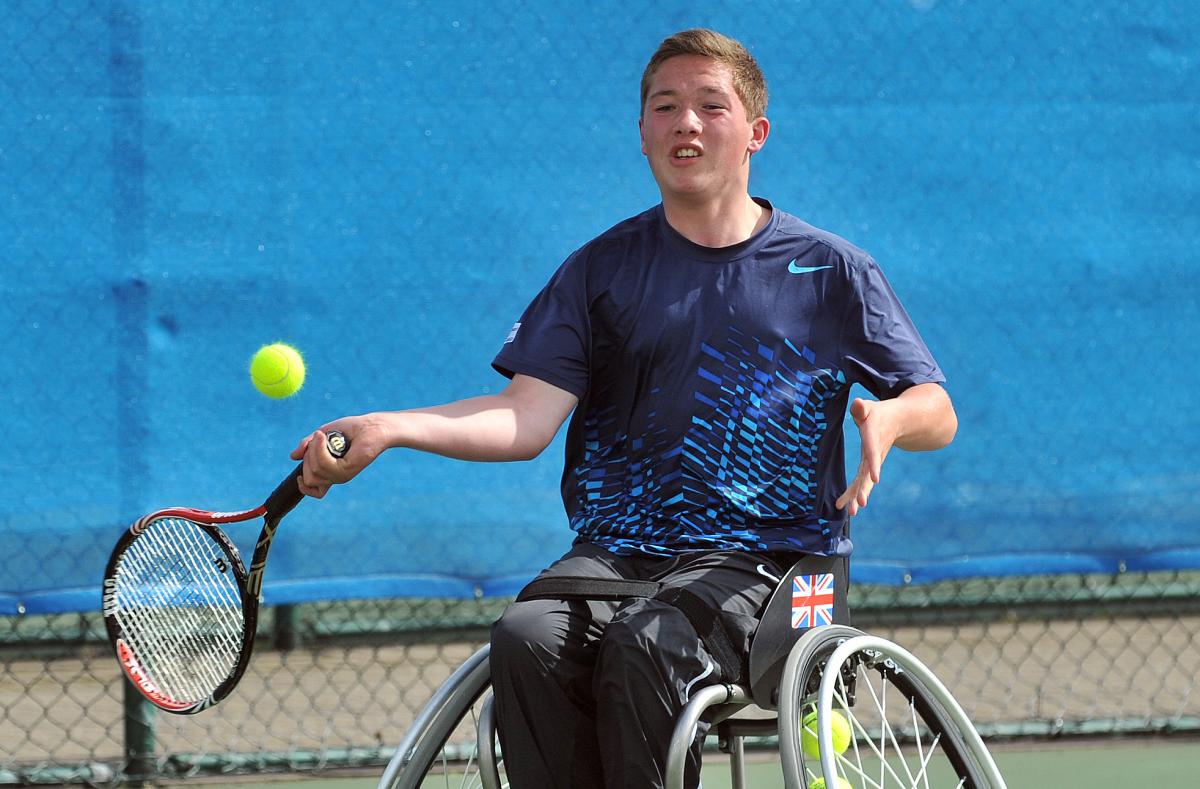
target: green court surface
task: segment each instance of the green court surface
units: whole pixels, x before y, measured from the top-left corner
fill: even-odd
[[[1162,739],[1140,737],[1069,742],[1008,744],[997,746],[993,753],[1010,789],[1084,789],[1107,786],[1150,787],[1154,789],[1194,789],[1198,784],[1197,772],[1200,768],[1200,740]],[[373,789],[378,779],[377,775],[348,777],[265,778],[258,782],[219,783],[220,789],[262,789],[264,783],[303,785],[304,789]],[[752,789],[776,789],[784,786],[776,764],[750,755],[746,785]],[[703,772],[703,789],[728,789],[731,785],[729,772],[723,756],[711,755],[706,760]],[[444,776],[426,781],[426,787],[458,787],[452,778],[448,783]]]

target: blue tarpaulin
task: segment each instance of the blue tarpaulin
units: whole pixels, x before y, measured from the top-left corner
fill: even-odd
[[[770,80],[771,137],[753,163],[752,192],[869,250],[881,264],[947,375],[961,425],[953,446],[933,454],[891,453],[869,508],[855,520],[853,576],[863,582],[918,583],[958,577],[1200,567],[1200,422],[1189,398],[1199,382],[1200,290],[1196,278],[1200,224],[1200,5],[1161,3],[879,3],[875,3],[657,6],[632,22],[621,4],[596,3],[576,14],[535,3],[512,9],[469,3],[377,6],[354,16],[328,4],[255,4],[209,13],[204,3],[110,4],[102,14],[35,13],[41,2],[20,4],[0,46],[0,293],[0,404],[8,447],[0,456],[0,614],[97,610],[103,563],[120,530],[143,512],[173,504],[231,511],[258,505],[292,464],[287,454],[310,429],[344,414],[425,405],[495,391],[505,383],[488,365],[521,310],[566,255],[604,229],[658,201],[639,148],[637,88],[643,64],[663,36],[692,24],[719,28],[747,42]],[[350,597],[509,595],[571,541],[558,493],[562,438],[534,462],[480,466],[395,451],[322,501],[306,501],[285,522],[267,570],[267,603]],[[271,402],[251,389],[246,365],[257,346],[282,339],[305,352],[309,380],[297,397]],[[258,527],[233,527],[248,552]]]

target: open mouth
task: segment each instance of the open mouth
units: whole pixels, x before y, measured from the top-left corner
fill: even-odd
[[[672,158],[679,160],[680,159],[686,159],[697,158],[701,156],[701,152],[696,148],[687,146],[676,149],[673,153]]]

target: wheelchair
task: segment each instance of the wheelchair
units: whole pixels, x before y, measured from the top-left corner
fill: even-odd
[[[767,604],[751,644],[749,683],[709,685],[695,692],[678,717],[668,749],[666,789],[682,789],[687,752],[697,738],[701,720],[708,722],[721,750],[728,753],[733,789],[746,787],[745,740],[777,735],[783,782],[786,789],[811,789],[816,786],[844,789],[936,789],[940,788],[1005,789],[1005,784],[988,749],[963,709],[931,670],[901,646],[843,624],[822,624],[801,630],[789,619],[793,578],[825,559],[805,557],[784,577]],[[506,786],[503,755],[499,750],[490,692],[489,647],[484,646],[460,666],[427,702],[396,749],[378,785],[379,789],[418,789],[422,787],[479,787],[497,789]],[[846,622],[844,584],[836,602],[841,614],[834,622]]]

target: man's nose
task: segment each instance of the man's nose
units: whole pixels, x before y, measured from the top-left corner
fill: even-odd
[[[693,110],[689,108],[685,108],[678,114],[675,126],[675,133],[680,135],[689,134],[698,134],[701,130],[702,126],[698,114]]]

